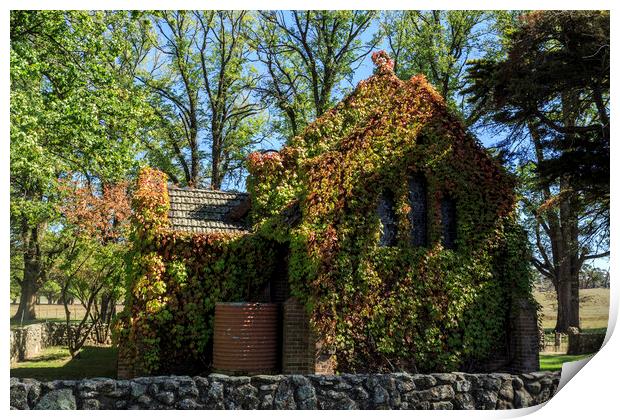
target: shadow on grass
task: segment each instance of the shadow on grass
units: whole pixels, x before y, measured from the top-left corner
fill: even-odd
[[[116,378],[117,349],[110,347],[94,347],[88,346],[83,348],[77,357],[71,361],[67,348],[57,347],[45,349],[43,353],[33,359],[12,365],[10,373],[12,377],[31,378],[42,380],[69,379],[78,379],[98,377]]]

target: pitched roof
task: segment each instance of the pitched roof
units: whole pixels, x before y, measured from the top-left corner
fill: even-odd
[[[168,185],[168,191],[170,202],[169,220],[172,230],[187,231],[198,233],[227,232],[243,232],[247,230],[246,224],[239,216],[239,209],[248,206],[249,194],[240,192],[229,192],[210,190],[182,188]]]

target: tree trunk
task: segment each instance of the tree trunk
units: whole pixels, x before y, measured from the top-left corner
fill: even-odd
[[[214,138],[212,149],[212,165],[211,188],[214,190],[219,190],[221,187],[221,177],[220,168],[221,158],[221,154],[220,139],[217,140]]]
[[[188,182],[188,186],[195,188],[199,187],[200,179],[199,180],[200,166],[200,155],[198,142],[197,137],[197,130],[195,127],[191,129],[192,134],[192,139],[190,143],[191,163],[191,178]]]
[[[571,308],[569,322],[569,327],[575,327],[580,329],[580,322],[579,299],[579,271],[575,272],[577,273],[572,273],[571,286]]]
[[[110,325],[114,316],[116,312],[115,300],[113,295],[109,293],[103,293],[101,298],[100,311],[97,323],[98,324],[95,330],[97,340],[101,345],[107,342],[108,337],[110,329]]]
[[[21,285],[20,302],[16,314],[12,318],[12,320],[23,321],[36,319],[35,309],[36,301],[36,291],[35,282],[31,279],[27,279],[25,275]]]
[[[571,185],[574,180],[568,179],[561,179],[560,183],[567,183],[567,194],[562,200],[561,206],[562,234],[565,244],[564,248],[565,252],[563,257],[568,261],[570,269],[566,274],[568,278],[564,279],[570,284],[570,307],[568,323],[570,327],[580,328],[579,315],[579,273],[581,269],[579,237],[579,221],[578,223],[579,206],[577,198],[572,191]],[[569,92],[562,95],[562,112],[563,122],[565,126],[572,126],[576,125],[577,121],[579,101],[578,95],[574,92]],[[566,134],[564,141],[571,143],[574,141],[574,134]]]
[[[555,332],[567,332],[570,325],[571,307],[571,284],[567,281],[560,281],[556,289],[558,306],[557,307],[557,316]]]
[[[36,294],[40,286],[41,270],[41,266],[40,233],[42,230],[41,226],[28,227],[25,221],[22,230],[22,235],[24,246],[23,254],[24,264],[24,274],[20,286],[20,301],[18,309],[12,319],[18,321],[23,321],[36,319],[35,307],[37,298]]]

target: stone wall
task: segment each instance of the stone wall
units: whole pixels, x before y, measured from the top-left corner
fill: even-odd
[[[52,346],[63,346],[67,344],[67,325],[63,322],[45,322],[21,327],[11,328],[10,345],[10,357],[11,363],[21,361],[35,356],[41,352],[44,348]],[[96,332],[92,329],[86,341],[86,344],[93,344],[97,343]],[[108,340],[104,343],[99,344],[110,344],[111,337],[108,333]],[[77,328],[72,325],[74,332]]]
[[[262,409],[502,409],[521,408],[540,404],[550,399],[556,391],[560,376],[559,372],[536,372],[529,374],[477,374],[455,373],[412,375],[404,373],[360,375],[292,375],[237,377],[214,374],[204,377],[148,377],[129,380],[117,380],[102,378],[74,381],[60,380],[42,383],[31,379],[10,379],[10,404],[13,409]]]
[[[567,354],[572,355],[588,354],[598,352],[602,346],[605,338],[606,333],[582,333],[578,331],[569,331],[568,338],[568,347]]]
[[[10,332],[10,361],[12,362],[21,361],[37,355],[44,348],[50,345],[46,330],[41,323],[18,328],[12,328]]]

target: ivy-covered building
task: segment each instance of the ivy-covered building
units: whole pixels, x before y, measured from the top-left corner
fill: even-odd
[[[166,186],[165,177],[156,171],[143,171],[134,199],[134,256],[130,271],[131,293],[129,309],[119,323],[119,341],[125,343],[122,360],[147,372],[171,370],[170,360],[209,364],[214,301],[259,300],[282,304],[281,368],[284,373],[387,371],[417,371],[492,370],[533,371],[538,369],[538,334],[536,308],[530,289],[529,250],[524,232],[516,225],[514,180],[466,129],[422,75],[403,82],[394,75],[389,57],[382,52],[374,54],[375,74],[359,84],[354,91],[277,152],[254,153],[248,157],[248,197],[236,195],[220,201],[221,209],[215,212],[196,202],[183,213],[184,223],[171,223],[179,213],[178,196],[185,194],[209,195],[205,192],[187,192]],[[193,217],[243,227],[234,232],[208,229],[187,231],[183,225],[210,225],[212,221],[186,222]]]

